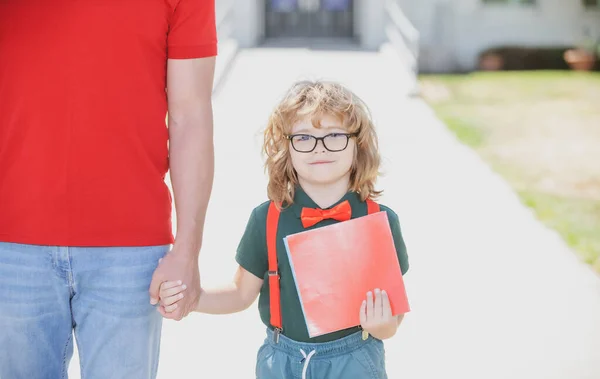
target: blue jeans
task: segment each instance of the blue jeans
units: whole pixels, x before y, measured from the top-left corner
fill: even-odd
[[[300,343],[280,335],[278,344],[273,341],[273,332],[268,329],[266,338],[257,355],[256,379],[387,379],[385,364],[385,354],[383,342],[370,336],[366,340],[362,340],[362,333],[359,332],[337,340],[325,343]]]
[[[156,378],[161,337],[162,317],[150,303],[148,291],[152,276],[158,262],[169,250],[170,246],[95,248],[56,247],[0,243],[0,379],[54,379],[67,377],[68,365],[73,353],[73,331],[78,345],[82,377],[86,379],[139,378]]]

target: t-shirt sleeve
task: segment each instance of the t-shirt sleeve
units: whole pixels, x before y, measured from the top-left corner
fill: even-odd
[[[217,52],[217,40],[215,6],[215,0],[179,0],[176,5],[171,16],[170,25],[168,35],[168,58],[173,59],[183,59],[200,58],[212,56],[216,56]]]
[[[404,275],[409,269],[409,263],[406,246],[404,240],[402,236],[400,224],[399,219],[396,213],[392,210],[386,207],[380,207],[386,211],[388,218],[396,250],[402,274]]]
[[[262,280],[268,269],[268,262],[266,242],[266,220],[257,215],[257,209],[254,209],[252,212],[243,235],[238,246],[235,258],[238,264],[246,270]]]

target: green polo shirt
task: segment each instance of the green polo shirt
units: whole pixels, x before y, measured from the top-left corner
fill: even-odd
[[[295,194],[294,203],[281,211],[277,234],[277,256],[280,275],[281,311],[284,336],[300,342],[326,342],[342,338],[361,329],[355,327],[313,338],[309,337],[299,298],[283,240],[285,236],[304,231],[333,224],[339,221],[328,219],[324,220],[311,227],[305,229],[302,225],[300,215],[303,207],[318,208],[317,204],[298,186]],[[268,201],[253,209],[244,234],[237,249],[236,260],[240,266],[264,281],[260,292],[258,304],[260,315],[264,324],[272,329],[270,322],[268,267],[268,261],[266,239],[266,222],[269,203]],[[380,205],[381,210],[387,212],[394,241],[403,275],[409,267],[405,244],[402,237],[398,217],[391,209]],[[355,192],[349,192],[332,207],[346,200],[350,203],[352,210],[352,219],[367,215],[367,206]]]

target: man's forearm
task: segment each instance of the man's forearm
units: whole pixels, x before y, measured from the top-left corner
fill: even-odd
[[[175,241],[174,250],[197,255],[201,247],[206,212],[213,185],[214,171],[213,117],[211,104],[209,100],[206,104],[198,107],[193,114],[186,117],[177,119],[169,118],[169,141],[171,181],[173,189],[177,223],[177,231]]]

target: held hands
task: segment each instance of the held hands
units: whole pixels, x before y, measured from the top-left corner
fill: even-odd
[[[179,307],[178,302],[184,298],[184,292],[188,287],[180,281],[171,281],[163,282],[160,287],[159,293],[160,299],[160,304],[164,309],[165,313],[170,313],[174,311]]]
[[[200,277],[197,257],[188,255],[172,250],[160,262],[154,273],[150,287],[150,302],[153,306],[160,302],[158,310],[165,318],[172,319],[179,321],[185,317],[194,310],[198,301],[200,294]],[[170,312],[166,311],[162,296],[159,293],[161,289],[161,285],[170,278],[181,278],[182,283],[186,283],[186,297],[178,299],[181,300],[176,307],[169,308]]]
[[[367,298],[363,302],[360,309],[360,322],[364,331],[381,340],[390,338],[395,335],[398,327],[398,317],[392,316],[392,312],[389,298],[386,292],[379,289],[375,289],[374,294],[370,290],[367,294]]]

